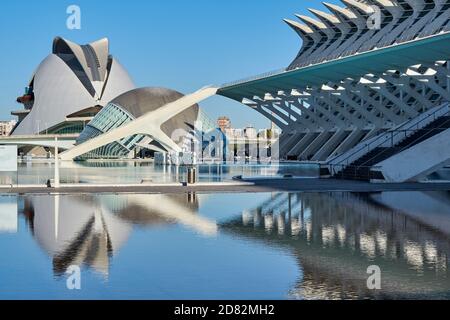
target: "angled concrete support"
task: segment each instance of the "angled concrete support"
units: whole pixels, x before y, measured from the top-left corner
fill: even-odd
[[[323,129],[327,129],[329,128],[333,125],[329,123],[324,119],[320,117],[311,110],[308,108],[304,106],[304,101],[299,101],[298,99],[294,99],[290,101],[290,103],[310,117],[310,118],[317,126],[322,128]]]
[[[317,151],[333,134],[333,133],[329,131],[325,131],[319,134],[299,155],[299,159],[304,160],[311,160],[312,157]]]
[[[157,141],[169,150],[177,151],[181,151],[180,147],[169,137],[161,130],[161,126],[172,117],[191,107],[191,106],[216,94],[218,88],[204,88],[192,94],[185,96],[174,102],[168,104],[156,110],[150,112],[131,122],[83,143],[60,155],[60,160],[72,160],[79,156],[103,146],[121,139],[125,137],[137,134],[146,135]]]
[[[313,142],[315,138],[320,134],[318,133],[307,133],[288,153],[289,156],[298,156],[309,144]]]
[[[246,105],[260,113],[274,123],[281,129],[285,129],[289,123],[290,119],[286,118],[284,114],[280,116],[278,110],[272,110],[269,105],[270,103],[258,97],[254,97],[252,100],[246,99],[242,103]]]
[[[328,157],[337,147],[348,135],[348,131],[344,130],[345,129],[340,129],[327,141],[326,141],[320,149],[316,152],[312,158],[312,160],[317,161],[325,161]]]
[[[280,156],[283,157],[289,155],[289,151],[300,141],[304,138],[303,137],[308,133],[300,132],[293,132],[289,138],[286,137],[282,138],[284,137],[280,138],[285,141],[283,141],[280,146]]]
[[[366,134],[364,130],[359,129],[355,129],[351,134],[347,136],[344,141],[335,148],[330,154],[328,159],[326,160],[328,161],[333,158],[346,152],[349,150],[358,143],[365,134]]]
[[[365,105],[363,100],[361,100],[363,103],[358,104],[351,98],[349,93],[345,92],[340,92],[336,97],[352,108],[364,118],[367,120],[364,123],[366,126],[369,121],[371,124],[376,125],[382,126],[382,120],[378,117],[367,110],[366,105]]]

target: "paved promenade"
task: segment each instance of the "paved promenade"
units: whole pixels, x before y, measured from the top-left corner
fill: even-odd
[[[379,183],[373,183],[328,179],[257,179],[253,180],[210,183],[197,183],[193,185],[184,186],[180,183],[154,184],[132,184],[106,185],[62,184],[59,189],[49,188],[44,185],[36,185],[6,186],[0,187],[0,193],[13,194],[65,193],[166,193],[190,193],[194,192],[201,193],[251,192],[330,192],[337,191],[360,192],[403,191],[450,191],[450,183],[397,183],[393,184]]]

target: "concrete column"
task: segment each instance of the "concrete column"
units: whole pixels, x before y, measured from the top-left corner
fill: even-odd
[[[328,131],[324,131],[315,138],[303,151],[299,156],[300,159],[305,160],[312,160],[312,157],[319,149],[333,134],[332,132]]]
[[[363,130],[359,129],[356,129],[341,142],[331,153],[328,159],[326,160],[330,160],[330,159],[335,157],[335,153],[337,156],[346,152],[355,146],[364,134],[365,134]]]
[[[328,141],[326,141],[323,145],[316,153],[312,158],[312,160],[317,161],[322,161],[326,160],[331,153],[344,141],[347,136],[347,131],[343,129],[339,129]]]
[[[298,156],[304,149],[308,147],[310,143],[311,143],[316,139],[319,134],[320,133],[307,133],[287,154],[287,155],[294,156]]]
[[[59,154],[58,139],[59,138],[55,137],[55,163],[54,182],[54,188],[60,188],[60,180],[59,163]]]

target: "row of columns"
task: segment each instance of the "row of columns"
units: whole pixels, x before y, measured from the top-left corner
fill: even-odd
[[[450,68],[447,62],[440,61],[436,63],[413,66],[403,71],[388,71],[380,75],[368,74],[359,79],[346,79],[338,83],[326,83],[320,87],[314,87],[292,88],[291,92],[281,91],[266,94],[263,98],[255,96],[246,98],[242,102],[265,116],[275,123],[283,131],[282,140],[280,144],[280,158],[297,157],[301,160],[312,160],[323,161],[332,156],[345,152],[361,141],[361,137],[368,138],[381,131],[393,128],[446,101],[450,101]]]

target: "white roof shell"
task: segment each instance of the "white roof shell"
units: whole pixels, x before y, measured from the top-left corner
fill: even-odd
[[[94,42],[84,47],[88,46],[94,51],[98,65],[98,73],[95,79],[81,46],[57,37],[54,42],[54,52],[44,59],[37,69],[33,78],[34,104],[32,110],[20,124],[14,129],[13,135],[28,135],[37,134],[64,122],[67,116],[94,106],[103,106],[116,97],[136,87],[128,73],[116,59],[110,58],[108,51],[108,40],[104,39]],[[55,45],[61,43],[71,50],[82,70],[70,67],[55,50]],[[80,79],[80,74],[90,81],[94,90],[90,91]]]

